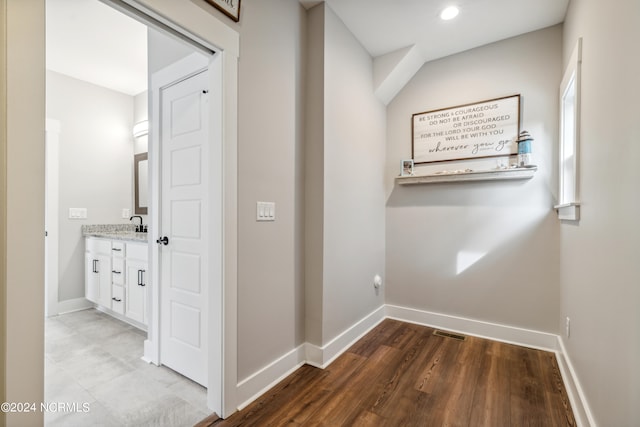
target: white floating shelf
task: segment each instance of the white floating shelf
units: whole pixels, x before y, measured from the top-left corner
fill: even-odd
[[[395,178],[399,185],[443,183],[482,181],[515,180],[520,180],[531,179],[537,170],[537,167],[520,167],[520,168],[497,170],[476,171],[466,172],[433,174],[427,175],[405,176],[399,176]]]

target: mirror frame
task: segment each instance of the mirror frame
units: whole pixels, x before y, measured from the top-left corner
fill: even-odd
[[[148,206],[140,206],[140,199],[139,194],[140,190],[139,173],[139,166],[140,162],[144,161],[148,161],[148,152],[147,152],[134,155],[134,214],[139,215],[148,215]],[[147,187],[148,189],[148,183],[146,183]]]

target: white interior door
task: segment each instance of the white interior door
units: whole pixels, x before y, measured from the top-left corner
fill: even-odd
[[[208,278],[207,261],[208,176],[207,161],[209,153],[208,140],[208,80],[206,70],[161,89],[160,134],[161,156],[161,233],[167,243],[160,243],[161,298],[160,329],[160,363],[207,387],[207,306]]]

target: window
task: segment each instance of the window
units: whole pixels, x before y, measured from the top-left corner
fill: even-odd
[[[582,41],[580,37],[573,51],[560,86],[560,130],[559,153],[559,178],[558,205],[554,207],[557,209],[559,218],[563,220],[579,220],[578,173],[578,156],[580,120],[580,105],[581,51]]]

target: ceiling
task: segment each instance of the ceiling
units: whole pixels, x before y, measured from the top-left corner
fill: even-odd
[[[147,86],[147,27],[97,0],[46,0],[46,65],[48,69],[129,95],[135,95],[146,90]]]
[[[426,62],[490,43],[554,25],[564,21],[569,0],[355,0],[325,0],[329,5],[373,57],[380,56],[397,50],[415,45]],[[460,9],[459,15],[451,21],[444,21],[439,18],[440,13],[446,6],[455,5]],[[318,1],[300,0],[302,4],[308,7],[318,3]]]
[[[569,0],[325,0],[373,57],[377,57],[402,49],[411,47],[418,61],[422,63],[563,22]],[[47,68],[83,80],[131,95],[135,95],[145,90],[147,85],[146,50],[146,27],[97,0],[47,0]],[[450,21],[442,21],[438,14],[451,3],[461,8],[458,17]],[[298,0],[308,8],[320,2],[316,0]]]

